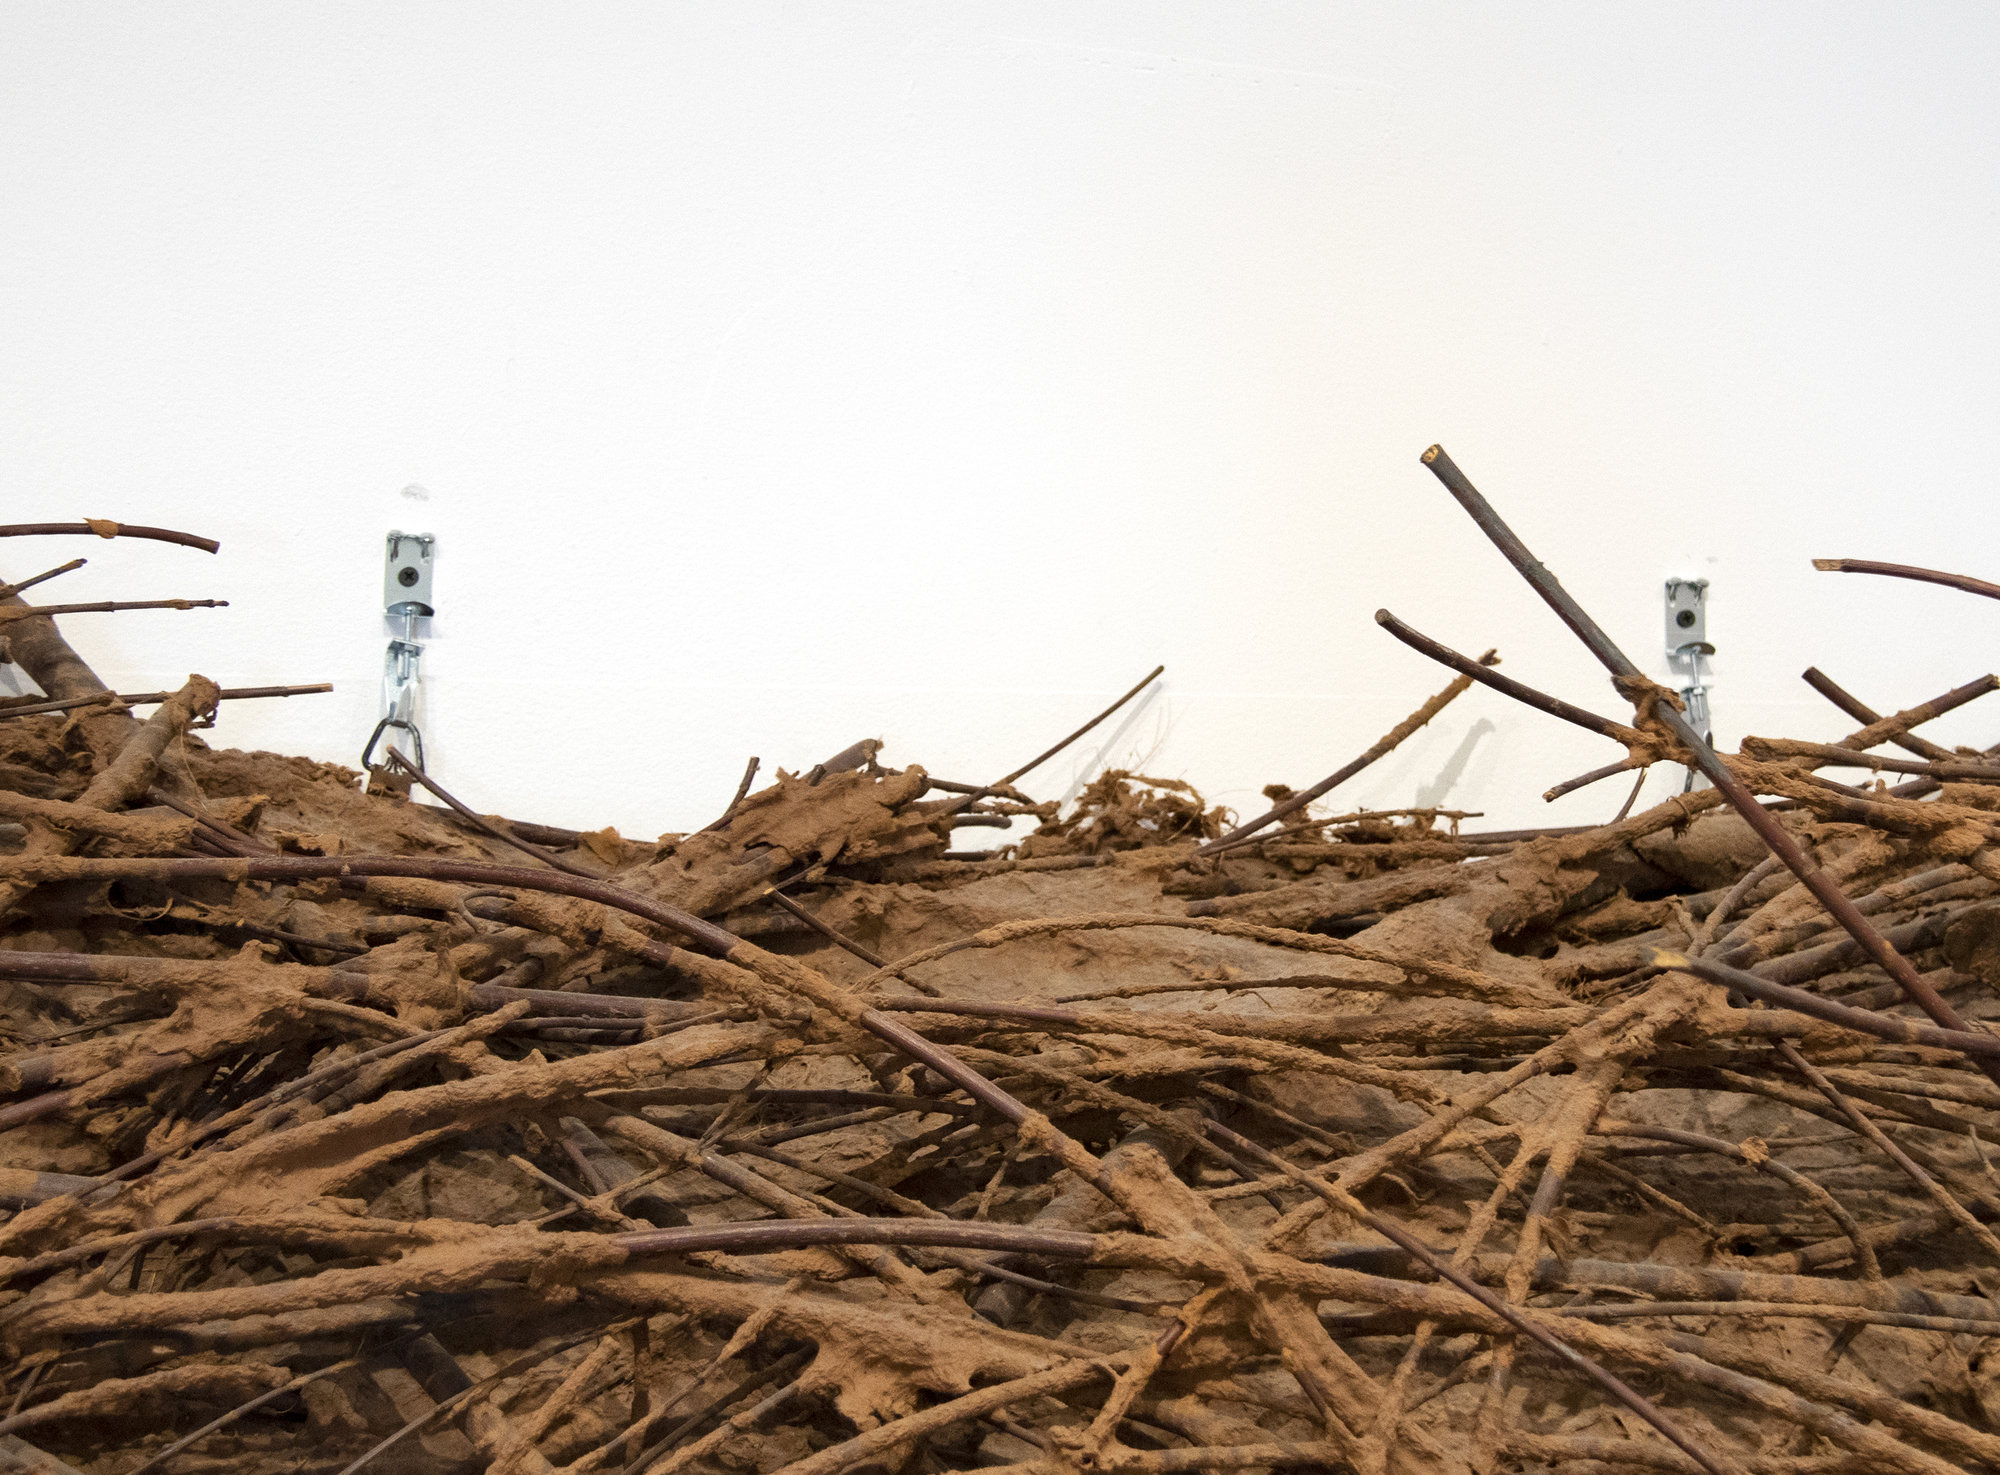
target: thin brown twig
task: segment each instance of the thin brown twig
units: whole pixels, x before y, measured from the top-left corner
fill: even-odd
[[[1990,598],[2000,599],[2000,585],[1972,577],[1913,566],[1868,560],[1839,558],[1815,558],[1811,561],[1817,570],[1882,575],[1931,583]]]
[[[1627,742],[1636,735],[1632,729],[1526,685],[1474,661],[1408,626],[1386,609],[1376,611],[1375,621],[1401,642],[1420,653],[1530,707],[1620,742]]]
[[[1555,785],[1543,793],[1542,797],[1545,802],[1550,802],[1602,780],[1637,768],[1642,769],[1649,766],[1649,762],[1629,756]],[[1630,807],[1629,799],[1626,808]]]

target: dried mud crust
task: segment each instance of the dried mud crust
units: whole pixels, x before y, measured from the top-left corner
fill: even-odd
[[[566,873],[432,805],[359,792],[352,771],[275,754],[209,751],[181,720],[115,808],[94,801],[143,726],[45,716],[0,720],[3,1056],[0,1060],[0,1330],[11,1364],[5,1434],[88,1475],[204,1470],[690,1471],[1327,1469],[1378,1472],[1700,1470],[1590,1370],[1612,1373],[1721,1469],[1780,1472],[2000,1468],[2000,1249],[1993,1141],[2000,1093],[1963,1051],[1878,1037],[1657,966],[1655,949],[1713,959],[1817,998],[1865,998],[1882,1019],[1915,1017],[1712,790],[1588,832],[1485,839],[1437,811],[1287,820],[1269,839],[1203,856],[1229,822],[1185,784],[1108,773],[1065,815],[1015,789],[981,796],[877,763],[877,744],[750,792],[712,829],[650,841],[532,829]],[[1784,813],[1787,829],[1973,1022],[2000,1013],[2000,901],[1984,855],[1910,823],[1855,823],[1843,795]],[[982,816],[1028,813],[1038,831],[991,858],[951,859]],[[1967,783],[1946,796],[1962,816],[1991,792]]]

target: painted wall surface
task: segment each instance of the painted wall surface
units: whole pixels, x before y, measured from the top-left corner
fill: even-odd
[[[379,710],[381,541],[391,526],[437,534],[439,609],[425,658],[432,771],[481,809],[641,835],[703,824],[726,802],[747,755],[799,770],[866,735],[947,778],[986,780],[1017,765],[1162,661],[1162,692],[1029,786],[1053,796],[1106,760],[1189,781],[1248,814],[1266,782],[1310,783],[1365,748],[1447,678],[1375,628],[1378,605],[1466,652],[1499,646],[1509,674],[1617,715],[1605,679],[1417,463],[1440,440],[1618,641],[1663,675],[1659,590],[1668,574],[1711,578],[1718,733],[1838,737],[1846,722],[1797,679],[1814,662],[1884,710],[1923,700],[1994,665],[2000,606],[1922,585],[1814,573],[1811,555],[1880,557],[2000,577],[2000,511],[1985,450],[2000,338],[2000,13],[1989,6],[1104,4],[22,4],[0,8],[0,472],[10,521],[98,516],[220,537],[221,557],[144,544],[18,540],[0,548],[7,577],[89,555],[47,598],[227,597],[228,611],[73,616],[69,637],[122,690],[174,686],[192,666],[228,685],[335,680],[335,696],[230,706],[214,739],[353,763]],[[1616,782],[1543,806],[1543,787],[1617,756],[1604,742],[1476,691],[1336,798],[1346,805],[1442,804],[1486,812],[1478,827],[1600,821],[1624,798]],[[1943,741],[1992,741],[2000,714],[1974,707],[1933,729]]]

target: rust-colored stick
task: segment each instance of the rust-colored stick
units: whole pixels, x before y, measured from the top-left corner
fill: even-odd
[[[1552,787],[1543,794],[1544,802],[1550,802],[1602,780],[1637,768],[1650,766],[1628,757],[1562,782]]]
[[[162,600],[128,601],[98,601],[38,606],[21,606],[6,609],[3,620],[7,623],[27,619],[77,613],[92,613],[163,609],[186,610],[197,608],[213,608],[228,607],[229,600],[171,598]]]
[[[1099,1248],[1096,1236],[1078,1231],[1037,1229],[1024,1226],[944,1219],[888,1218],[822,1219],[741,1222],[636,1231],[611,1237],[609,1242],[632,1255],[677,1254],[714,1249],[750,1254],[808,1246],[843,1245],[888,1245],[974,1249],[1067,1259],[1088,1259]]]

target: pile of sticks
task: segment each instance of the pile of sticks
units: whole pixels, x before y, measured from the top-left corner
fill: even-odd
[[[174,692],[111,694],[57,632],[50,614],[112,607],[0,605],[6,653],[43,691],[0,708],[0,1340],[0,1469],[211,1472],[1119,1471],[1946,1472],[2000,1467],[2000,1183],[1984,1140],[1999,1131],[2000,757],[1921,738],[1921,724],[2000,686],[1992,675],[1889,717],[1809,672],[1860,728],[1837,745],[1756,738],[1717,754],[1571,599],[1437,447],[1425,463],[1610,673],[1622,721],[1540,693],[1381,614],[1384,629],[1456,675],[1356,762],[1237,826],[1183,785],[1110,772],[1065,813],[1018,786],[1064,745],[987,784],[886,767],[873,740],[757,788],[758,761],[714,824],[647,843],[484,815],[411,766],[367,794],[332,764],[209,749],[195,734],[230,693],[198,675]],[[1686,764],[1710,786],[1595,828],[1478,833],[1436,809],[1333,815],[1311,808],[1478,682],[1614,741],[1625,756],[1591,776]],[[95,522],[0,529],[160,538],[215,551],[190,535]],[[1036,832],[1002,848],[958,849],[953,835],[1029,819]],[[1922,570],[1835,562],[1999,595],[2000,587]],[[1821,776],[1843,766],[1899,776],[1863,789]]]

